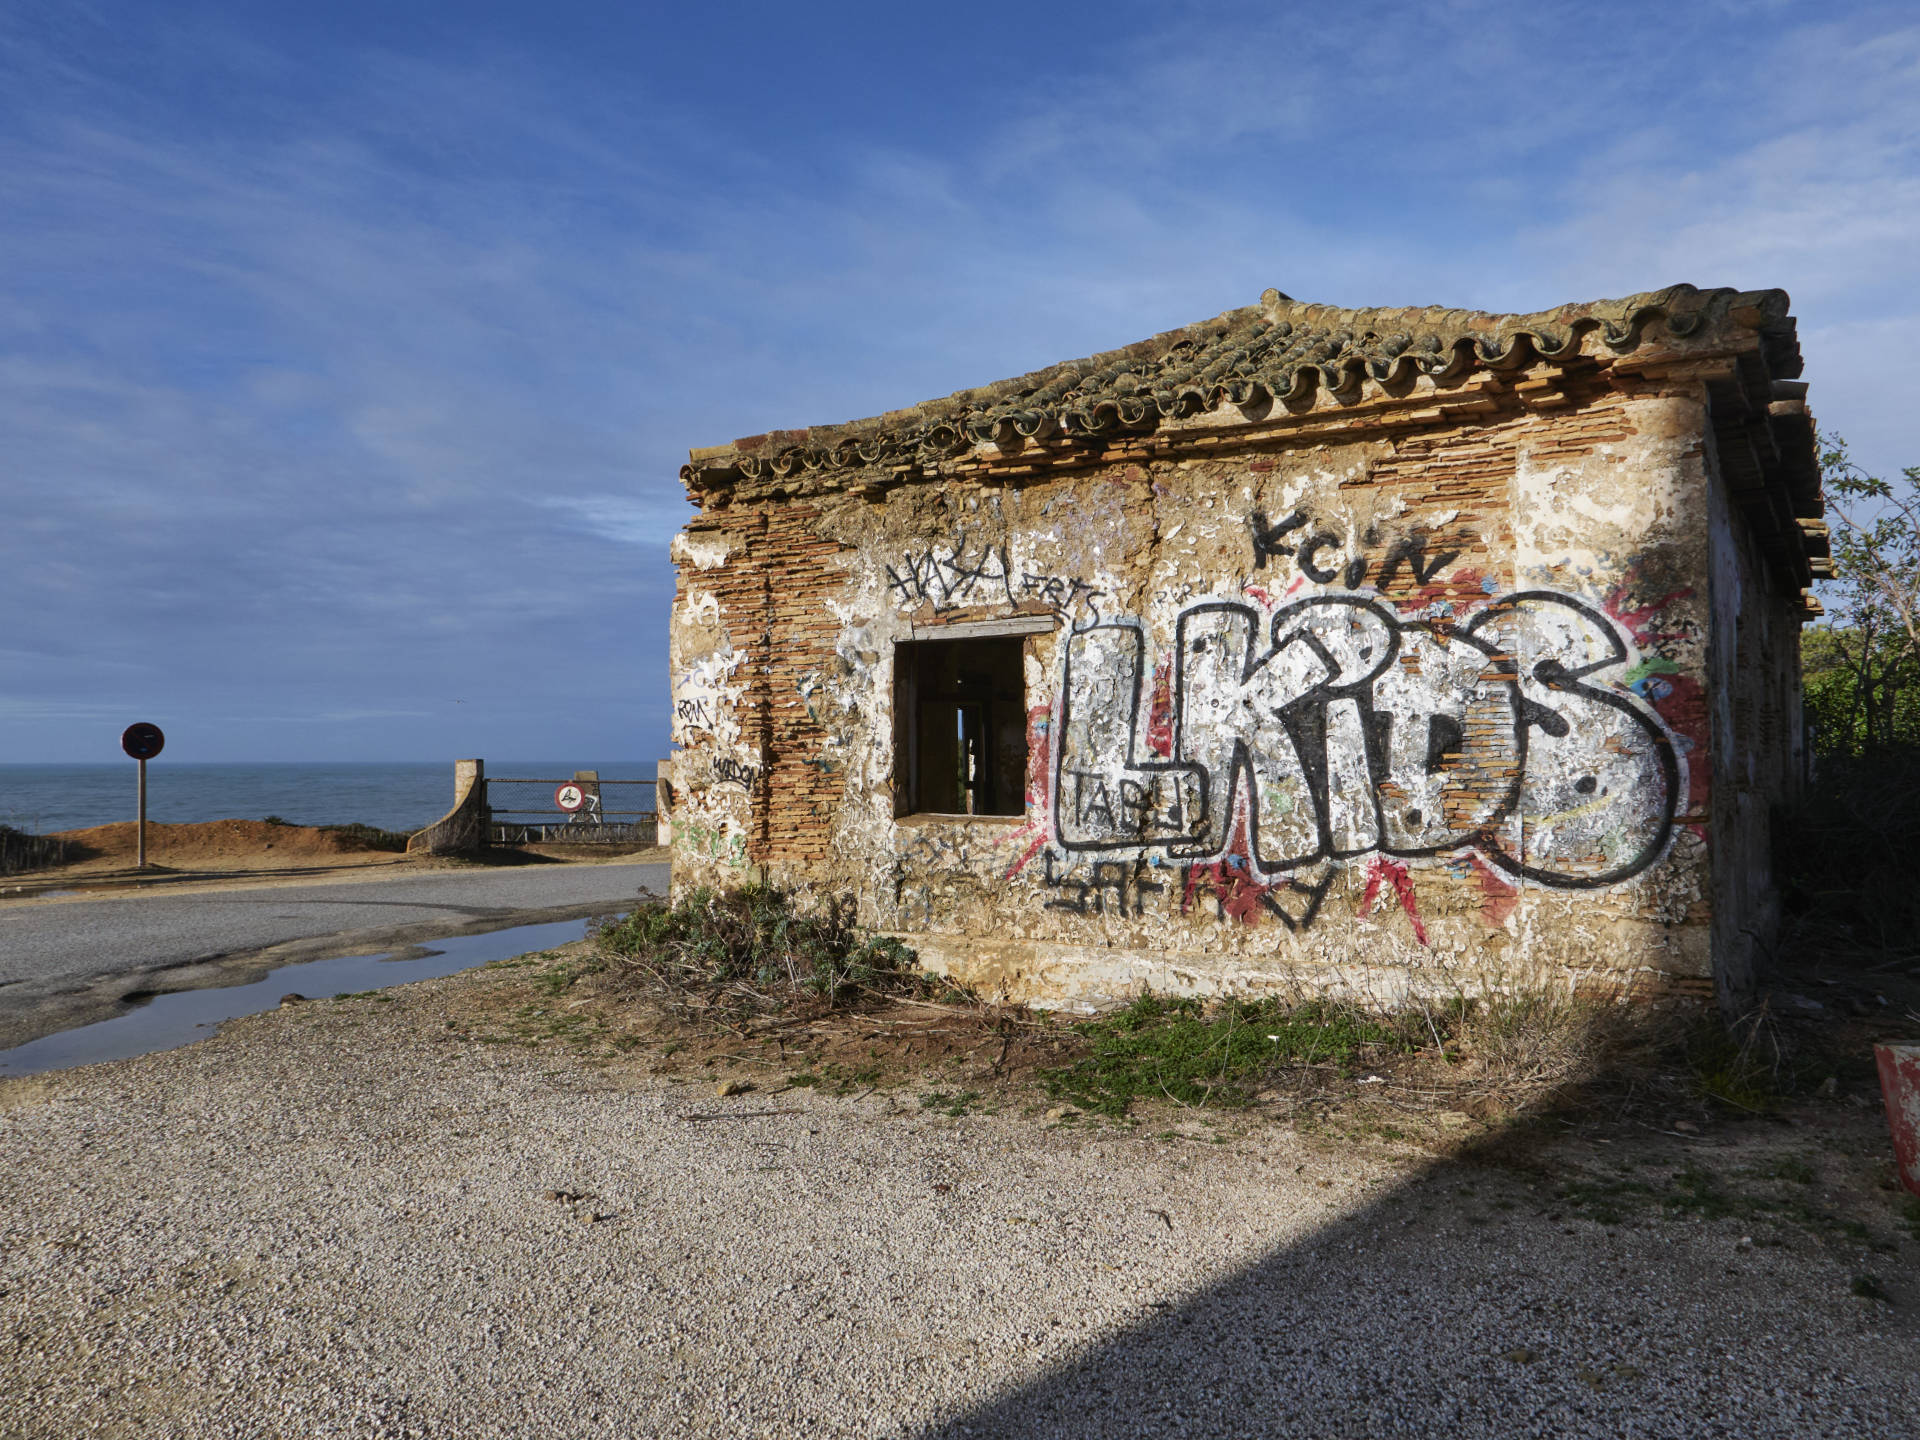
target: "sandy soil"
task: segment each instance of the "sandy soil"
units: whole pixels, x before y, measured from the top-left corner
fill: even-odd
[[[169,869],[199,871],[288,869],[324,866],[393,864],[405,859],[400,852],[366,849],[338,833],[316,827],[269,824],[263,821],[231,819],[187,824],[147,824],[148,863]],[[76,859],[66,865],[34,871],[33,876],[77,876],[132,867],[137,853],[136,824],[131,821],[61,832]]]

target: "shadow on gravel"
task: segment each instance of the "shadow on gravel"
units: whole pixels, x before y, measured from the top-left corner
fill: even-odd
[[[1693,1053],[1683,1095],[1642,1070],[1599,1056],[1560,1098],[1450,1162],[1439,1161],[1335,1223],[1266,1257],[1008,1394],[920,1434],[926,1440],[1140,1436],[1920,1436],[1920,1199],[1896,1188],[1871,1043],[1920,1036],[1920,978],[1910,866],[1915,810],[1880,764],[1837,767],[1780,831],[1776,870],[1786,921],[1768,997],[1740,1034],[1764,1039],[1773,1057],[1770,1095],[1749,1090],[1751,1054]],[[1168,1222],[1200,1232],[1209,1218],[1194,1214]],[[1905,755],[1900,775],[1911,778],[1920,757]]]
[[[1562,1137],[1514,1146],[1513,1134],[1432,1164],[1333,1224],[1276,1251],[1175,1306],[1144,1310],[1133,1328],[990,1403],[917,1433],[925,1440],[1145,1436],[1495,1436],[1914,1435],[1920,1388],[1914,1367],[1920,1211],[1887,1192],[1891,1166],[1870,1075],[1852,1068],[1843,1098],[1784,1115],[1707,1125],[1700,1136],[1669,1134],[1617,1114],[1541,1117],[1534,1127]],[[1821,1212],[1824,1191],[1848,1184],[1876,1225]],[[1199,1214],[1169,1217],[1172,1243],[1209,1222]]]

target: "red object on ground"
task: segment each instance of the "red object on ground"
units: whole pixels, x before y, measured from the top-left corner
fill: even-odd
[[[1875,1046],[1880,1082],[1901,1180],[1908,1190],[1920,1195],[1920,1045],[1900,1044],[1880,1044]]]

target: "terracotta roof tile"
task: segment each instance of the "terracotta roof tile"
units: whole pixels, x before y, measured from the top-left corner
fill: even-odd
[[[1682,340],[1724,320],[1758,332],[1771,376],[1787,380],[1801,373],[1798,345],[1785,291],[1708,290],[1681,285],[1619,299],[1573,304],[1525,316],[1424,307],[1349,309],[1299,302],[1270,289],[1260,303],[1114,350],[849,424],[774,432],[695,451],[682,476],[692,485],[820,470],[938,463],[993,439],[1109,436],[1210,410],[1222,403],[1307,405],[1318,391],[1346,396],[1368,379],[1392,387],[1426,376],[1445,383],[1475,368],[1506,370],[1580,354],[1588,336],[1618,355],[1633,351],[1657,320],[1667,336]]]

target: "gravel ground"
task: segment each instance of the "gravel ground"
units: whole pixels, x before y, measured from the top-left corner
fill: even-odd
[[[1610,1228],[1562,1217],[1522,1178],[1336,1146],[1271,1125],[1178,1139],[1000,1115],[947,1118],[887,1097],[754,1092],[721,1100],[706,1086],[584,1064],[564,1051],[475,1044],[447,1033],[445,997],[486,972],[403,988],[392,1002],[318,1002],[254,1017],[188,1050],[0,1084],[0,1431],[10,1436],[1033,1436],[1904,1436],[1920,1434],[1920,1350],[1911,1244],[1874,1262],[1895,1304],[1850,1294],[1858,1258],[1810,1239],[1789,1248],[1743,1245],[1737,1223],[1664,1221]]]

